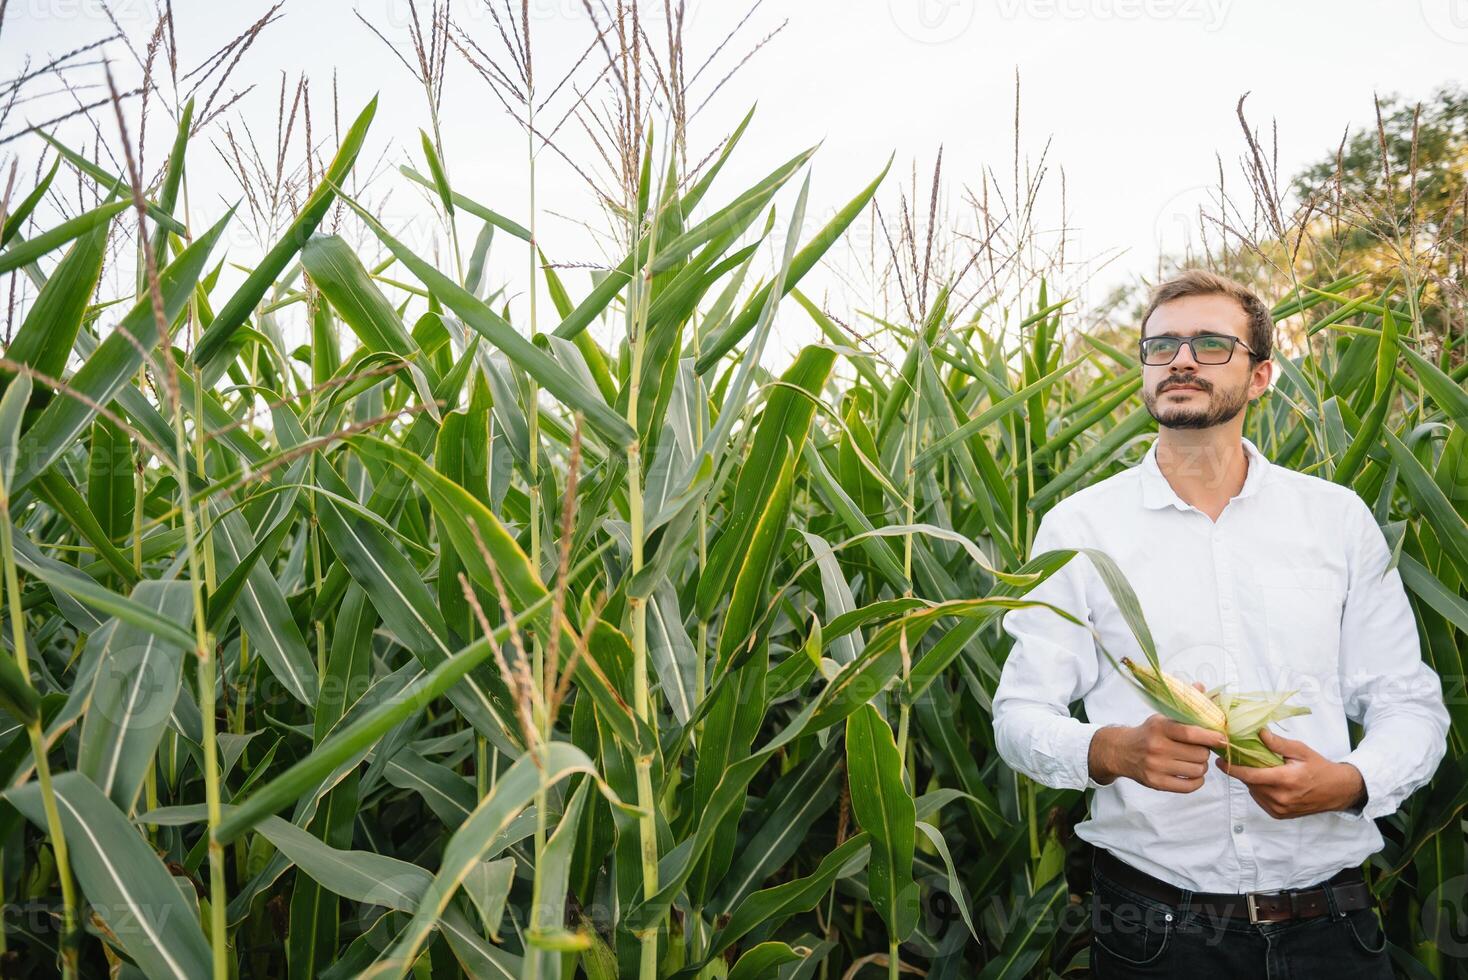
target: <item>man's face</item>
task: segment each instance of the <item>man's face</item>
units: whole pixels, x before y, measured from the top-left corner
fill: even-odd
[[[1256,365],[1242,346],[1236,346],[1230,360],[1223,364],[1201,364],[1193,358],[1191,348],[1184,343],[1170,364],[1143,366],[1143,397],[1147,410],[1161,426],[1173,429],[1204,429],[1227,423],[1267,388],[1272,369],[1268,361]],[[1143,337],[1163,336],[1189,337],[1201,334],[1221,334],[1235,337],[1248,344],[1248,320],[1241,305],[1231,297],[1220,295],[1187,296],[1166,302],[1156,308],[1142,328]]]

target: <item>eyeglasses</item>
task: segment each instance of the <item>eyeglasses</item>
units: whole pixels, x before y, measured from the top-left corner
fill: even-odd
[[[1253,356],[1253,351],[1244,342],[1233,336],[1217,334],[1201,334],[1186,338],[1165,336],[1146,338],[1138,341],[1142,362],[1147,365],[1166,365],[1172,362],[1185,342],[1190,348],[1193,359],[1198,363],[1214,365],[1226,363],[1231,359],[1235,346],[1241,346]]]

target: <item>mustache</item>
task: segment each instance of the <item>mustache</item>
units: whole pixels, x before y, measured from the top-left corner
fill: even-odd
[[[1159,385],[1157,392],[1159,394],[1175,388],[1183,388],[1187,387],[1196,388],[1206,392],[1210,389],[1208,386],[1200,381],[1184,380],[1166,381]]]

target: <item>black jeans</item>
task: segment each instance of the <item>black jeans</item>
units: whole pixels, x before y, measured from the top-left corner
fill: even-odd
[[[1191,893],[1184,892],[1182,905],[1176,907],[1142,896],[1109,879],[1093,866],[1092,941],[1091,952],[1092,975],[1099,980],[1140,977],[1185,978],[1189,980],[1242,980],[1247,977],[1262,980],[1355,980],[1393,977],[1384,935],[1375,907],[1283,922],[1251,924],[1245,919],[1221,918],[1188,906]]]

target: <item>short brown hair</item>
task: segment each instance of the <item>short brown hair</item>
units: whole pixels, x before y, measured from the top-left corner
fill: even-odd
[[[1145,326],[1152,313],[1163,303],[1186,296],[1205,295],[1222,295],[1234,298],[1241,306],[1248,320],[1248,345],[1255,353],[1251,355],[1256,362],[1267,361],[1272,357],[1274,325],[1270,310],[1251,289],[1237,281],[1204,269],[1189,268],[1156,286],[1140,322],[1139,333],[1145,337]]]

